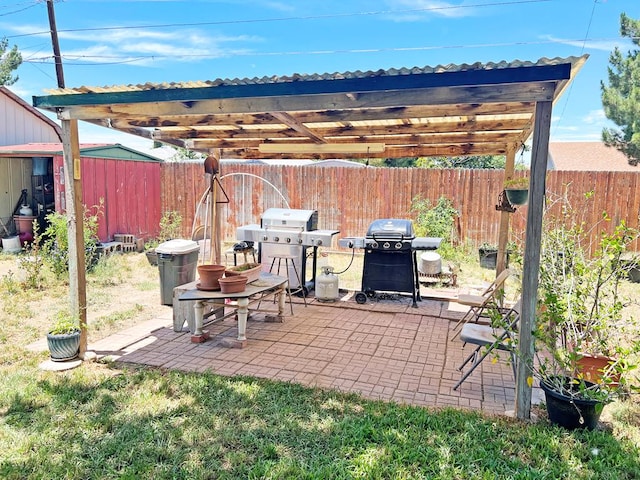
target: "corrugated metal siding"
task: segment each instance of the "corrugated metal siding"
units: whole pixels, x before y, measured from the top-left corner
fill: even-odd
[[[0,94],[0,145],[14,145],[35,142],[59,142],[60,140],[55,129],[40,118],[4,94]]]
[[[144,239],[157,236],[160,217],[160,164],[156,162],[149,162],[118,160],[109,160],[87,157],[82,157],[82,193],[83,203],[87,208],[97,207],[103,198],[102,216],[99,221],[98,237],[103,242],[113,240],[113,236],[118,233],[131,234]],[[56,196],[56,211],[64,211],[65,202],[61,201],[65,188],[61,179],[63,161],[61,156],[55,156],[54,161],[54,177]]]
[[[315,209],[319,211],[319,229],[340,229],[338,237],[363,236],[372,220],[379,218],[414,218],[410,213],[412,199],[417,195],[430,199],[434,206],[440,196],[448,197],[460,214],[458,229],[461,239],[475,245],[485,242],[497,244],[500,214],[495,208],[504,178],[504,171],[459,169],[437,170],[412,168],[379,168],[355,169],[344,167],[318,169],[314,167],[225,163],[222,168],[222,183],[231,201],[223,209],[223,240],[234,241],[237,226],[260,222],[260,216],[269,207],[287,207],[279,192],[288,200],[290,208]],[[568,184],[567,198],[589,226],[597,223],[605,210],[614,220],[608,223],[609,230],[622,219],[630,226],[637,227],[640,208],[640,173],[620,172],[570,172],[550,171],[547,176],[547,199],[549,205],[565,193]],[[162,210],[177,210],[183,217],[183,235],[190,235],[196,205],[207,186],[202,163],[167,163],[162,165]],[[524,241],[527,207],[519,207],[511,217],[511,237]],[[584,192],[595,191],[593,200],[585,202]],[[559,206],[554,206],[552,212],[559,214]],[[634,250],[640,250],[637,241]]]

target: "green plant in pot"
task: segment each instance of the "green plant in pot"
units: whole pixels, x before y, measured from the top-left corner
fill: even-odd
[[[67,312],[61,311],[56,314],[52,325],[47,334],[47,341],[51,360],[56,361],[66,361],[76,358],[79,352],[80,340],[80,334],[81,332],[79,319]]]
[[[505,180],[503,187],[508,201],[513,205],[527,205],[529,194],[529,179],[526,177],[516,177]]]
[[[631,242],[637,238],[639,232],[628,227],[622,222],[613,229],[613,233],[602,232],[598,246],[588,245],[589,232],[585,225],[575,220],[574,211],[563,207],[561,218],[546,219],[543,230],[538,298],[539,306],[534,332],[536,355],[531,370],[545,393],[550,420],[568,428],[594,428],[604,405],[636,388],[635,370],[640,349],[640,331],[638,323],[624,314],[625,300],[620,296],[619,286],[627,267],[621,257]],[[584,369],[583,360],[590,357],[605,357],[604,365],[600,368]],[[604,226],[604,224],[593,225],[589,230]],[[609,219],[604,215],[603,222],[608,223]]]

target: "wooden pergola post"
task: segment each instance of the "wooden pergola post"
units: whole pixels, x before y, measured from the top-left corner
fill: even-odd
[[[552,101],[542,101],[536,103],[532,150],[530,184],[529,188],[530,192],[526,229],[522,287],[522,309],[519,329],[516,377],[515,407],[517,419],[530,419],[532,385],[533,381],[530,366],[534,359],[534,338],[532,334],[535,327],[539,266],[540,268],[540,248],[544,205],[546,173],[552,106]]]
[[[500,220],[498,244],[498,249],[496,269],[496,276],[506,269],[507,263],[507,247],[509,234],[510,212],[501,211]],[[505,173],[505,180],[513,177],[515,169],[515,157],[517,146],[509,146],[506,154]]]
[[[81,163],[79,144],[78,127],[77,120],[62,120],[61,124],[63,144],[63,153],[65,188],[65,197],[68,233],[68,241],[70,309],[72,314],[79,319],[81,332],[79,357],[83,359],[87,348],[86,284],[86,275],[84,233],[84,216],[82,200]]]

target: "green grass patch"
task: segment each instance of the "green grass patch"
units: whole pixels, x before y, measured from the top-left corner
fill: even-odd
[[[637,442],[609,431],[569,432],[540,423],[533,425],[451,409],[437,410],[364,400],[356,395],[303,387],[293,384],[242,377],[229,378],[208,374],[190,374],[149,369],[120,371],[99,365],[86,365],[67,373],[40,372],[27,362],[18,370],[6,370],[0,392],[0,478],[61,478],[76,479],[147,478],[296,478],[462,479],[517,478],[628,479],[640,477],[640,457]]]

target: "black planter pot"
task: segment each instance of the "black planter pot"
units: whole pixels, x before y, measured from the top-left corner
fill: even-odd
[[[156,251],[154,250],[150,250],[145,252],[146,257],[148,261],[151,266],[158,266],[158,256]]]
[[[505,189],[505,193],[508,201],[513,205],[526,205],[528,201],[529,193],[529,189]]]
[[[493,249],[487,249],[479,248],[479,255],[480,267],[488,269],[496,269],[497,259],[497,250]]]
[[[79,331],[68,334],[47,334],[47,339],[51,361],[65,361],[73,359],[77,357],[79,352],[80,338],[80,331]]]
[[[571,398],[557,391],[544,382],[540,382],[540,386],[545,393],[546,407],[550,422],[570,430],[577,429],[586,429],[591,430],[595,429],[599,420],[603,407],[602,401],[588,399],[581,399]],[[569,385],[571,379],[567,378],[565,383]],[[584,382],[589,386],[594,386],[589,382]]]

